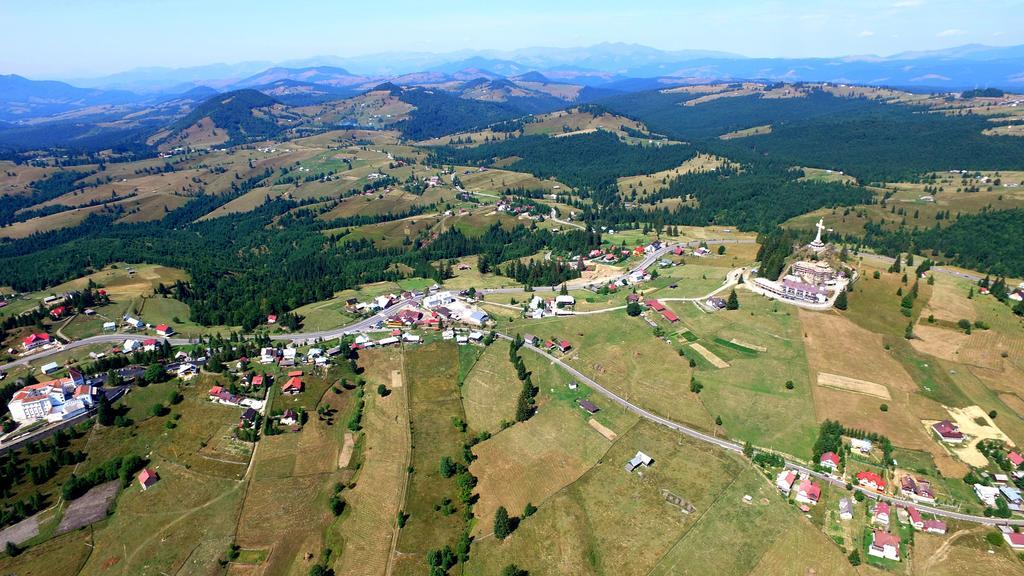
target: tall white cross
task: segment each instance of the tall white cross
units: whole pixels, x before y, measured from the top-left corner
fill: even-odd
[[[823,224],[823,218],[820,218],[816,226],[817,230],[817,234],[815,239],[813,243],[816,244],[822,244],[821,237],[822,233],[825,228]]]

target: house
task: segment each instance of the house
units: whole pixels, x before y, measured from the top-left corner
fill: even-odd
[[[884,491],[886,483],[879,475],[873,472],[865,471],[857,473],[856,478],[859,485],[865,488],[877,491]]]
[[[141,320],[137,319],[127,316],[124,317],[124,322],[128,327],[136,330],[144,328],[145,324]]]
[[[625,468],[626,472],[631,472],[640,466],[648,467],[652,464],[653,460],[651,457],[640,451],[638,451],[634,457],[626,463]]]
[[[784,496],[788,496],[797,477],[796,472],[792,470],[782,470],[778,475],[776,481],[776,486]]]
[[[267,324],[276,324],[278,319],[277,315],[273,314],[271,314],[267,316],[266,320]]]
[[[411,343],[418,343],[422,340],[420,336],[409,333],[405,333],[402,337],[403,341]]]
[[[66,306],[59,306],[50,310],[49,314],[54,320],[58,320],[62,318],[67,310]]]
[[[890,507],[888,503],[884,502],[878,502],[873,509],[873,522],[887,526],[888,526],[890,518]]]
[[[423,299],[423,306],[428,309],[432,309],[445,306],[452,303],[456,300],[455,296],[449,291],[444,291],[440,292],[437,292],[428,296]]]
[[[869,555],[896,561],[900,560],[899,550],[900,546],[900,540],[899,536],[880,530],[874,530],[871,543],[868,550]]]
[[[159,476],[155,471],[145,467],[139,474],[137,478],[142,489],[145,490],[152,486],[159,480]]]
[[[160,324],[155,327],[156,335],[165,337],[174,334],[174,330],[171,326],[164,324]]]
[[[239,405],[239,398],[220,386],[213,386],[208,393],[209,399],[214,402],[227,405]]]
[[[555,345],[560,352],[565,353],[571,349],[571,345],[568,341],[563,339],[563,340],[558,341]]]
[[[679,320],[678,316],[670,310],[666,308],[661,313],[665,320],[671,323],[675,323]]]
[[[59,370],[60,366],[55,362],[51,362],[46,364],[45,364],[40,367],[41,372],[45,375],[48,375]]]
[[[560,308],[566,307],[570,307],[575,305],[575,298],[570,295],[558,295],[555,299],[555,305]]]
[[[402,310],[388,319],[388,326],[413,326],[420,322],[424,315],[418,310],[408,308]]]
[[[282,386],[281,390],[283,394],[294,395],[303,391],[303,384],[300,377],[290,377]]]
[[[705,305],[710,308],[714,310],[722,310],[726,308],[727,304],[725,300],[721,298],[714,297],[710,297],[705,300]]]
[[[999,488],[981,485],[976,483],[973,486],[975,493],[979,500],[988,507],[992,508],[996,507],[996,500],[1000,492]]]
[[[265,383],[265,374],[254,375],[251,381],[251,387],[256,388],[262,388]]]
[[[935,500],[934,493],[928,481],[920,478],[915,479],[909,475],[902,477],[900,490],[901,494],[915,500],[920,502],[933,503]]]
[[[176,376],[184,381],[188,381],[195,377],[198,373],[198,369],[194,364],[188,363],[183,363],[179,365]]]
[[[382,346],[386,346],[399,343],[401,338],[394,336],[390,336],[385,338],[384,338],[377,341],[376,344]]]
[[[795,500],[800,503],[813,505],[817,503],[820,498],[821,492],[821,486],[809,479],[803,479],[798,485]]]
[[[923,524],[924,531],[931,533],[943,535],[946,533],[947,528],[945,522],[934,519],[929,520],[925,520]]]
[[[964,442],[965,438],[964,434],[959,429],[959,427],[948,420],[943,420],[932,425],[932,428],[943,442],[957,444]]]
[[[135,351],[141,347],[141,345],[139,341],[131,339],[126,339],[122,347],[123,353],[130,353]]]
[[[158,343],[156,339],[147,339],[143,341],[142,346],[143,350],[148,352],[155,351],[157,347]]]
[[[479,331],[470,331],[468,335],[469,340],[475,342],[479,342],[483,340],[484,336],[483,332]]]
[[[841,498],[839,501],[839,514],[841,520],[848,520],[852,519],[853,515],[853,508],[852,501],[848,498]]]
[[[283,425],[294,425],[298,423],[299,419],[298,415],[296,411],[291,409],[284,410],[284,412],[279,421]]]
[[[109,322],[104,322],[102,326],[103,331],[115,331],[116,329],[116,323],[112,321],[107,321]]]
[[[489,319],[488,313],[478,310],[472,310],[462,316],[460,320],[465,323],[476,326],[484,326]]]
[[[924,526],[924,523],[920,513],[914,506],[907,506],[906,509],[908,515],[910,519],[910,524],[917,530],[923,530]]]
[[[1011,511],[1016,512],[1024,512],[1024,500],[1022,500],[1022,495],[1021,490],[1014,486],[1004,485],[999,488],[1000,493]]]
[[[819,461],[821,467],[830,469],[834,472],[840,467],[840,459],[838,455],[830,451],[823,454],[822,455]]]
[[[1004,533],[1003,536],[1005,540],[1011,548],[1018,549],[1024,548],[1024,534],[1013,532],[1008,533]]]
[[[23,348],[27,351],[33,350],[47,345],[51,343],[51,338],[49,334],[45,333],[33,333],[23,339]]]
[[[534,345],[538,342],[539,338],[532,334],[527,333],[523,335],[523,340],[525,344]]]
[[[850,441],[852,449],[856,450],[862,454],[869,454],[872,449],[872,441],[864,439],[851,438]]]
[[[591,414],[596,414],[600,409],[594,404],[588,400],[584,399],[579,399],[579,405],[582,409]]]
[[[666,309],[664,305],[659,301],[655,299],[649,299],[645,301],[646,305],[653,310],[660,312],[664,311]]]
[[[442,331],[442,336],[443,340],[451,340],[455,338],[455,334],[454,330],[447,330],[443,332]]]
[[[261,364],[271,364],[277,362],[277,349],[269,347],[264,347],[266,348],[261,348],[260,355],[260,360]]]
[[[1008,459],[1015,469],[1019,469],[1024,462],[1024,458],[1017,451],[1012,451],[1007,455],[1007,459]]]
[[[243,411],[240,417],[239,428],[254,428],[257,422],[259,414],[256,410],[250,407]]]

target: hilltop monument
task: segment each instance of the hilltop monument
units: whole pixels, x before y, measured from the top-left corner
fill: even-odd
[[[815,238],[808,246],[812,251],[819,252],[825,249],[826,245],[821,238],[823,230],[824,232],[825,227],[823,223],[823,218],[821,218],[816,225],[817,230],[817,234]]]

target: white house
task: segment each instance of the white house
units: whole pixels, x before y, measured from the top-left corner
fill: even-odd
[[[136,330],[144,328],[145,324],[141,320],[133,318],[127,315],[124,319],[124,323],[129,327]]]
[[[871,544],[869,547],[868,553],[873,556],[884,558],[896,561],[900,561],[899,549],[900,545],[900,538],[894,534],[890,534],[881,530],[874,530]]]
[[[796,479],[796,472],[792,470],[782,470],[778,475],[776,481],[776,486],[783,495],[788,496]]]
[[[121,349],[126,353],[130,353],[141,348],[141,343],[137,340],[130,339],[126,339]]]
[[[26,386],[15,393],[8,405],[12,418],[19,423],[33,422],[44,419],[55,421],[71,418],[85,412],[92,404],[92,388],[85,384],[84,377],[78,371],[71,371],[68,377]]]
[[[55,362],[51,362],[39,367],[43,374],[48,375],[59,370],[60,366]]]
[[[115,331],[116,329],[116,323],[112,321],[108,321],[110,322],[104,322],[101,328],[105,331]]]
[[[854,438],[850,438],[851,448],[863,454],[869,454],[872,449],[872,443],[870,440]]]
[[[260,355],[260,360],[261,364],[271,364],[276,362],[276,356],[277,352],[275,348],[267,347],[261,348]]]
[[[995,487],[986,486],[979,484],[974,484],[973,488],[979,500],[987,506],[994,508],[996,505],[996,500],[1000,492],[999,488]]]
[[[570,295],[558,295],[555,299],[555,303],[557,307],[574,306],[575,304],[575,298]]]
[[[451,291],[441,291],[427,296],[423,299],[422,304],[425,308],[430,309],[448,305],[456,301],[455,297]]]
[[[472,310],[462,315],[461,320],[463,322],[475,326],[484,326],[489,319],[488,313],[479,310]]]

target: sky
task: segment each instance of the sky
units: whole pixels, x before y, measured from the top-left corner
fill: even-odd
[[[424,0],[347,1],[337,0],[246,0],[0,0],[0,74],[15,73],[32,78],[85,78],[146,66],[185,67],[224,62],[279,61],[325,55],[347,57],[386,52],[443,52],[480,49],[508,50],[536,46],[572,47],[607,42],[630,42],[668,50],[698,49],[726,51],[754,57],[802,57],[876,54],[889,55],[904,51],[938,49],[972,43],[1000,46],[1024,44],[1024,0],[828,0],[818,1],[750,0],[514,0],[505,2]]]

